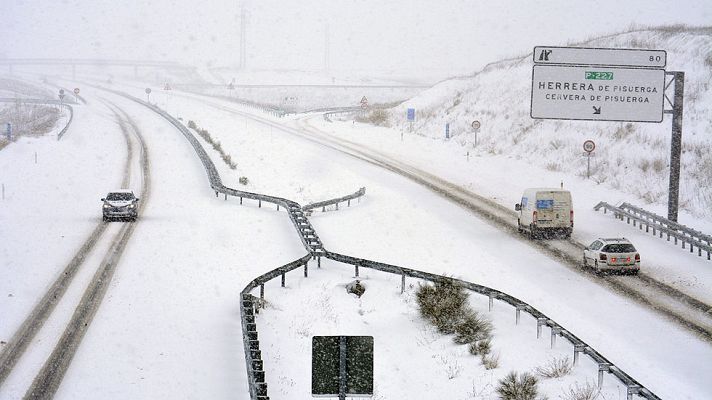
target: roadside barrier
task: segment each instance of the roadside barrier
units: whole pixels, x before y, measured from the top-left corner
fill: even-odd
[[[689,245],[689,252],[694,254],[694,249],[697,248],[697,255],[702,257],[705,252],[707,260],[711,260],[712,248],[710,241],[712,237],[703,233],[690,228],[626,203],[624,203],[619,207],[617,207],[605,202],[599,202],[594,208],[595,212],[603,208],[604,214],[608,211],[613,212],[613,216],[621,221],[625,220],[628,224],[637,225],[641,231],[645,226],[645,232],[649,233],[652,229],[652,234],[662,239],[664,234],[668,242],[673,239],[675,246],[680,240],[682,249],[686,249],[686,245]]]
[[[265,297],[264,284],[277,277],[281,277],[281,286],[285,287],[287,273],[299,269],[303,269],[304,278],[308,278],[309,260],[316,260],[317,268],[321,268],[321,256],[354,267],[355,276],[359,277],[359,268],[367,268],[401,276],[401,294],[405,289],[406,277],[434,282],[450,280],[471,291],[489,297],[489,309],[492,310],[495,300],[501,301],[514,307],[517,324],[522,310],[537,319],[537,339],[541,336],[542,326],[550,327],[551,346],[553,347],[558,336],[565,338],[573,345],[574,366],[578,363],[580,352],[588,356],[598,364],[598,387],[602,386],[604,373],[610,373],[627,387],[627,399],[632,400],[635,395],[651,400],[661,399],[576,336],[530,305],[508,294],[480,285],[453,278],[402,267],[330,252],[324,249],[299,204],[283,198],[241,191],[225,187],[221,182],[218,172],[208,155],[198,141],[183,124],[159,108],[127,94],[109,89],[104,89],[130,99],[149,108],[163,117],[180,130],[193,146],[206,169],[212,188],[216,194],[223,193],[226,200],[228,195],[237,197],[269,202],[286,208],[293,223],[299,232],[308,254],[300,258],[266,273],[254,279],[241,291],[240,298],[241,322],[250,396],[250,400],[269,400],[264,367],[255,317]],[[260,287],[259,297],[253,295],[249,292]],[[307,241],[308,236],[316,237],[316,242]],[[366,189],[363,188],[351,196],[357,195]],[[318,251],[312,246],[318,242]]]
[[[33,99],[24,99],[4,98],[0,98],[0,102],[9,103],[7,102],[15,103],[19,102],[23,103],[32,104],[41,104],[58,105],[66,107],[69,110],[70,116],[68,121],[64,128],[59,132],[57,136],[57,140],[60,140],[67,131],[73,121],[73,107],[65,102],[61,102],[57,100]]]
[[[313,203],[302,206],[302,209],[307,211],[308,215],[311,211],[311,210],[321,208],[323,213],[326,211],[326,207],[333,205],[335,205],[337,211],[339,208],[339,204],[345,202],[347,203],[347,207],[350,207],[351,201],[352,200],[356,199],[360,201],[360,197],[365,196],[365,187],[362,187],[356,192],[352,194],[338,198],[333,199],[320,202]]]

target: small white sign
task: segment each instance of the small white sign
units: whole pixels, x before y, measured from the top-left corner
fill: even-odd
[[[537,119],[558,119],[612,121],[663,122],[665,71],[661,69],[640,69],[586,66],[534,65],[532,74],[531,117]]]

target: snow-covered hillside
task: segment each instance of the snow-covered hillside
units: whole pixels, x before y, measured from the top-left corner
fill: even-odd
[[[414,133],[442,141],[445,135],[445,124],[449,123],[452,136],[449,145],[460,154],[463,145],[477,155],[502,154],[529,161],[551,171],[565,172],[585,178],[586,164],[581,144],[587,139],[595,140],[597,146],[591,164],[592,179],[596,182],[630,194],[633,201],[639,199],[647,203],[663,204],[667,203],[671,128],[671,116],[666,116],[662,123],[637,123],[537,120],[530,118],[530,97],[532,73],[532,54],[492,64],[472,76],[444,81],[414,98],[390,110],[389,123],[407,132],[410,128],[406,118],[406,108],[417,109]],[[667,71],[685,71],[685,90],[680,202],[681,207],[700,217],[712,218],[712,60],[712,28],[692,28],[674,26],[637,30],[598,38],[571,45],[581,47],[636,48],[667,50]],[[473,120],[479,120],[482,126],[478,134],[478,146],[473,149],[474,137],[470,125]],[[541,43],[541,45],[561,45],[556,43]]]

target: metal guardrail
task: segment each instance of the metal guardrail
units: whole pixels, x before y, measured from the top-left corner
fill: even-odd
[[[347,203],[347,207],[349,207],[351,200],[358,199],[364,195],[365,195],[365,187],[362,187],[356,192],[352,194],[338,198],[309,204],[302,206],[302,209],[306,211],[309,215],[310,210],[322,208],[322,212],[326,212],[326,207],[333,205],[335,205],[338,211],[339,204],[345,202]]]
[[[64,104],[65,107],[67,107],[70,113],[70,116],[68,121],[64,128],[58,133],[57,140],[60,140],[64,135],[66,133],[70,126],[73,121],[74,112],[73,111],[73,107],[67,104]]]
[[[701,258],[705,252],[708,260],[712,260],[712,245],[703,243],[698,237],[689,236],[682,231],[667,225],[663,225],[655,220],[649,219],[626,209],[621,207],[617,207],[605,202],[599,202],[593,209],[597,211],[602,208],[606,214],[609,210],[613,212],[614,217],[622,221],[625,219],[628,224],[637,225],[641,231],[645,226],[645,231],[649,233],[652,228],[652,234],[662,239],[664,233],[668,242],[673,239],[675,246],[680,240],[682,249],[686,249],[686,245],[689,245],[689,252],[693,253],[695,248],[697,248],[697,253]],[[664,218],[657,216],[661,219],[665,219]]]
[[[706,234],[702,232],[670,220],[656,214],[630,204],[626,202],[621,204],[620,208],[627,210],[639,215],[644,218],[679,231],[700,242],[705,242],[709,245],[712,245],[712,236]]]
[[[573,347],[573,363],[577,366],[580,353],[589,356],[598,366],[598,387],[602,386],[604,373],[613,374],[627,389],[627,399],[632,399],[634,394],[650,400],[659,400],[660,398],[575,335],[529,304],[503,292],[470,282],[417,270],[339,254],[326,251],[323,256],[340,263],[353,266],[355,276],[359,277],[359,268],[366,268],[401,276],[401,294],[405,291],[407,277],[433,282],[449,281],[475,293],[489,297],[489,311],[493,308],[495,299],[514,307],[516,323],[519,323],[521,311],[526,312],[537,320],[537,338],[541,338],[542,326],[550,327],[550,338],[552,348],[558,336],[564,337]],[[281,275],[281,286],[285,287],[286,273],[303,267],[304,277],[308,277],[308,263],[311,257],[308,255],[264,274],[250,282],[241,293],[241,311],[244,343],[251,400],[267,400],[267,386],[255,317],[265,297],[264,284]],[[259,297],[250,294],[257,287],[261,288]],[[320,255],[316,260],[320,268]]]
[[[574,346],[574,363],[576,363],[580,353],[587,355],[599,365],[598,375],[599,387],[602,383],[603,373],[607,372],[613,375],[627,387],[627,396],[629,400],[636,394],[650,400],[661,399],[631,377],[577,337],[530,305],[508,294],[477,284],[408,268],[362,259],[325,251],[298,203],[282,198],[241,191],[223,186],[214,164],[198,141],[183,124],[159,108],[127,94],[109,89],[102,88],[146,106],[163,117],[180,130],[193,146],[206,169],[212,189],[217,193],[224,193],[226,200],[228,195],[272,203],[286,208],[309,254],[266,273],[251,281],[241,292],[241,321],[250,396],[251,400],[269,400],[255,317],[259,310],[259,305],[264,296],[264,284],[281,275],[281,287],[285,286],[287,273],[296,269],[303,268],[304,277],[308,277],[308,261],[315,258],[319,269],[322,256],[344,264],[354,265],[355,275],[359,276],[359,267],[400,275],[402,279],[401,291],[405,291],[405,278],[411,277],[434,282],[448,280],[461,284],[464,288],[489,297],[490,311],[495,299],[515,306],[517,323],[522,310],[537,318],[537,337],[541,336],[541,326],[551,327],[551,342],[553,347],[557,336],[562,336]],[[320,247],[315,251],[309,236],[315,237]],[[256,298],[250,292],[260,286],[260,298]],[[366,189],[362,188],[356,194]]]

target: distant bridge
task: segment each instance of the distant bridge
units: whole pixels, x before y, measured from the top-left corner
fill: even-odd
[[[72,77],[76,79],[76,68],[81,65],[96,66],[110,66],[133,67],[135,77],[138,77],[138,67],[150,67],[191,72],[195,70],[195,67],[190,66],[169,61],[129,60],[109,59],[71,59],[49,58],[40,58],[34,59],[30,58],[4,59],[0,59],[0,65],[4,65],[8,66],[9,73],[12,74],[14,67],[19,66],[67,65],[72,67]]]

